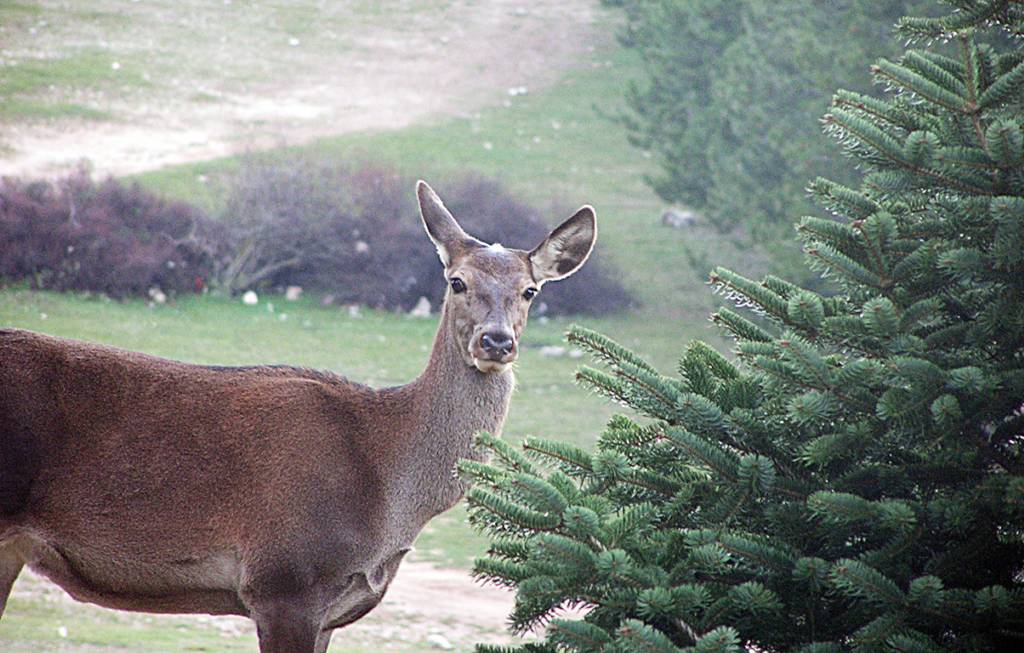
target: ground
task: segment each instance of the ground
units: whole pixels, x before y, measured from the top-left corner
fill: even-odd
[[[446,117],[471,117],[485,106],[498,106],[551,85],[569,69],[589,65],[588,53],[611,42],[611,31],[596,1],[470,2],[299,3],[231,1],[91,2],[87,11],[70,8],[67,2],[45,0],[9,4],[0,14],[0,168],[3,174],[57,176],[87,158],[98,173],[120,175],[356,131],[393,129]],[[475,641],[509,641],[502,629],[513,599],[507,591],[474,583],[465,567],[447,568],[414,553],[403,565],[383,604],[369,617],[336,636],[332,650],[425,649],[444,638],[459,650],[469,650]],[[175,650],[185,642],[190,650],[254,649],[254,629],[246,619],[116,613],[75,603],[46,580],[27,572],[18,580],[0,635],[4,650],[37,649],[41,641],[62,651],[123,650],[140,631],[194,631],[183,639],[155,640],[141,645],[152,650]],[[28,609],[46,616],[39,622],[22,616]]]
[[[404,562],[385,599],[375,611],[360,621],[334,635],[331,651],[398,649],[414,651],[441,646],[444,640],[456,650],[471,650],[475,643],[511,643],[513,638],[502,631],[504,622],[512,606],[512,594],[497,588],[471,583],[465,571],[441,568],[431,563],[414,559]],[[205,642],[209,640],[226,646],[255,650],[256,635],[254,623],[242,617],[157,615],[137,613],[114,613],[103,608],[76,603],[66,594],[42,577],[26,571],[19,579],[12,594],[12,614],[16,615],[20,607],[44,603],[53,617],[46,626],[55,636],[61,651],[105,651],[123,650],[124,646],[111,638],[98,637],[88,623],[114,619],[126,632],[136,629],[201,631],[175,642],[192,650],[219,650]],[[4,651],[28,650],[38,645],[8,641]],[[0,643],[6,641],[0,627]]]
[[[606,18],[596,2],[577,0],[521,2],[460,0],[425,2],[251,2],[243,0],[149,0],[142,2],[103,0],[88,3],[88,10],[73,10],[62,0],[41,0],[0,7],[0,115],[0,170],[5,174],[57,174],[87,157],[98,171],[118,175],[286,144],[301,144],[320,137],[363,130],[392,129],[445,116],[470,116],[481,107],[545,88],[611,38],[609,30],[598,26]]]

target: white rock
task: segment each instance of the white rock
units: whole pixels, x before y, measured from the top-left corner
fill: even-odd
[[[286,288],[285,297],[286,301],[295,301],[299,299],[302,294],[303,290],[301,286],[292,285]]]
[[[369,252],[370,248],[367,242],[362,240],[358,240],[355,244],[355,251],[358,253],[365,253]]]
[[[298,38],[292,37],[288,39],[288,44],[293,47],[297,46],[300,44],[300,40]]]
[[[695,225],[697,221],[697,214],[692,211],[684,209],[669,209],[664,211],[661,217],[661,221],[664,226],[675,228],[682,228],[691,227]]]
[[[148,291],[148,295],[155,304],[163,304],[167,302],[167,297],[163,291],[157,287],[151,287]]]
[[[57,628],[57,633],[59,637],[63,638],[67,638],[68,636],[68,631],[67,627],[62,625]]]
[[[257,293],[251,290],[244,292],[242,298],[242,302],[246,305],[252,306],[258,304],[259,300]]]
[[[493,143],[487,141],[483,143],[483,148],[486,150],[492,150],[493,148]]]
[[[353,304],[348,306],[348,315],[353,318],[357,318],[361,317],[359,305]]]
[[[452,650],[454,647],[448,639],[439,633],[431,633],[427,636],[426,641],[429,647],[442,650]]]
[[[431,305],[429,300],[425,297],[421,295],[416,305],[409,313],[410,317],[424,318],[429,317],[431,313]]]
[[[540,356],[551,357],[561,357],[565,355],[567,351],[565,347],[559,346],[544,346],[539,349]]]

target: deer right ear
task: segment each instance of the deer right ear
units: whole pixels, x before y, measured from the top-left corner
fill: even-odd
[[[449,266],[457,248],[464,243],[475,241],[460,226],[435,192],[425,181],[419,180],[417,184],[417,194],[421,216],[426,232],[435,246],[442,263],[445,267]]]
[[[568,277],[581,267],[592,252],[597,236],[596,213],[590,205],[584,205],[571,217],[553,230],[549,236],[528,255],[533,269],[534,278],[539,284]]]

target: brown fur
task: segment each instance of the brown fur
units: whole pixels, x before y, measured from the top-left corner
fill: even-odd
[[[556,276],[537,262],[540,250],[552,255],[548,240],[532,253],[487,247],[465,235],[430,189],[421,183],[420,198],[425,225],[447,264],[446,275],[462,278],[468,290],[447,297],[428,367],[406,386],[375,390],[331,374],[290,367],[213,367],[187,364],[103,346],[14,329],[0,329],[0,616],[12,584],[24,564],[48,577],[78,599],[124,610],[247,615],[257,622],[261,652],[323,652],[333,629],[353,622],[376,606],[424,523],[459,500],[463,489],[453,473],[457,459],[473,455],[471,441],[475,431],[501,432],[513,384],[508,355],[497,356],[479,343],[482,333],[509,330],[517,343],[529,308],[522,291]],[[581,266],[596,234],[592,228],[572,245],[572,271]],[[561,277],[569,258],[548,255]]]

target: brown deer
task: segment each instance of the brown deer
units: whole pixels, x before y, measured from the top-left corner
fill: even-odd
[[[585,205],[530,252],[486,244],[466,234],[430,187],[419,181],[417,192],[422,220],[444,266],[448,289],[427,369],[408,385],[376,390],[327,373],[289,367],[214,367],[189,364],[15,329],[0,329],[0,616],[13,583],[24,565],[48,577],[76,599],[123,610],[244,615],[256,622],[261,653],[324,653],[333,630],[358,620],[380,602],[401,561],[427,520],[455,505],[464,491],[454,472],[457,459],[473,456],[472,439],[477,431],[501,432],[514,384],[512,369],[531,301],[544,283],[573,274],[588,258],[597,235],[594,210]]]

